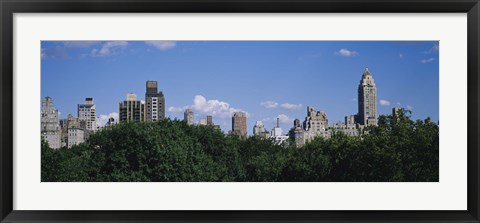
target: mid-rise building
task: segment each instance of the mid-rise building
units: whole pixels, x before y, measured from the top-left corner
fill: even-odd
[[[358,106],[357,123],[364,126],[377,125],[377,91],[375,83],[373,78],[367,67],[362,76],[358,89]]]
[[[148,122],[157,121],[165,118],[165,99],[164,95],[162,91],[158,91],[158,82],[156,81],[150,81],[150,80],[146,82],[146,86],[145,103],[146,101],[145,110],[145,116],[146,116],[145,120]]]
[[[348,136],[356,136],[360,135],[360,131],[362,130],[355,125],[349,125],[345,123],[337,122],[339,123],[336,123],[332,126],[329,127],[330,131],[329,130],[330,134],[341,133],[342,133]]]
[[[186,121],[188,125],[193,125],[194,123],[194,114],[192,110],[192,109],[189,108],[185,110],[184,115],[184,121]]]
[[[267,138],[269,135],[265,128],[265,127],[262,121],[256,121],[256,122],[253,128],[253,135],[262,138]]]
[[[326,113],[323,111],[316,111],[314,107],[310,106],[307,106],[307,118],[306,116],[303,126],[304,124],[304,130],[308,132],[313,136],[321,136],[328,137],[328,121]]]
[[[355,116],[353,115],[348,115],[350,116],[345,116],[345,125],[350,126],[354,126],[355,124]]]
[[[276,121],[276,126],[272,129],[271,133],[271,137],[279,136],[283,135],[283,131],[281,127],[280,129],[280,122],[278,117]]]
[[[200,119],[197,124],[200,125],[207,125],[207,123],[205,119]]]
[[[137,100],[137,98],[136,94],[127,94],[127,99],[124,101],[119,103],[119,121],[120,123],[124,122],[135,121],[139,122],[140,121],[145,121],[145,104],[143,101]]]
[[[87,132],[84,127],[84,126],[86,122],[83,120],[75,119],[74,117],[69,124],[67,131],[68,137],[67,144],[68,148],[70,148],[75,145],[77,145],[81,143],[84,143],[86,138],[87,138],[86,133]]]
[[[310,106],[307,106],[307,116],[303,124],[303,130],[299,125],[299,123],[294,121],[293,137],[297,146],[302,146],[308,141],[313,139],[316,137],[321,137],[330,138],[330,133],[328,123],[327,114],[323,111],[316,111],[314,107]]]
[[[78,104],[78,117],[80,121],[85,121],[86,125],[86,130],[91,132],[95,132],[97,128],[96,123],[96,106],[95,106],[93,98],[86,98],[84,104]]]
[[[392,116],[394,117],[398,117],[398,115],[399,115],[402,108],[396,107],[394,108],[392,108]]]
[[[211,126],[213,125],[213,119],[211,115],[207,115],[206,118],[206,125]]]
[[[245,138],[247,137],[247,130],[246,117],[246,113],[242,112],[235,112],[232,117],[232,129],[231,133],[240,137]]]
[[[66,146],[70,148],[74,145],[79,145],[77,144],[83,143],[88,139],[90,131],[86,130],[87,123],[85,120],[81,120],[78,118],[73,117],[73,115],[69,114],[66,119],[62,119],[62,146]]]
[[[111,117],[110,117],[107,122],[106,125],[107,126],[112,126],[116,124],[115,118]]]
[[[293,131],[293,138],[295,142],[296,147],[300,147],[304,145],[306,141],[305,136],[305,132],[303,128],[299,127],[295,127],[295,129]]]
[[[287,141],[289,137],[288,135],[284,135],[283,132],[282,128],[280,127],[280,123],[279,118],[277,118],[277,122],[275,127],[272,129],[270,139],[272,139],[275,144],[280,145],[286,142],[288,142]]]
[[[47,96],[42,102],[41,117],[41,135],[44,140],[48,142],[50,148],[57,149],[61,147],[61,129],[59,123],[58,110],[54,106],[52,98]]]
[[[290,138],[290,139],[295,140],[295,130],[298,128],[302,128],[301,121],[299,119],[295,119],[293,125],[293,127],[289,130],[288,134]]]

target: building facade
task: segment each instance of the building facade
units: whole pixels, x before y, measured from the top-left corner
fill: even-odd
[[[84,104],[78,104],[78,117],[80,121],[85,121],[86,125],[86,130],[91,132],[95,132],[97,128],[96,123],[96,106],[95,106],[93,98],[86,98]]]
[[[84,127],[85,121],[82,121],[78,119],[72,119],[69,124],[67,131],[68,137],[67,144],[68,148],[70,148],[75,145],[77,145],[81,143],[84,143],[87,136],[84,134],[87,132]]]
[[[267,132],[264,125],[262,121],[256,121],[256,122],[253,128],[253,135],[256,136],[263,138],[266,138]]]
[[[66,146],[70,148],[74,145],[79,145],[77,144],[83,143],[88,139],[90,131],[86,130],[87,122],[84,120],[80,120],[78,117],[76,118],[69,114],[66,119],[62,120],[67,123],[62,123],[62,145]]]
[[[184,115],[184,121],[186,121],[188,125],[193,125],[194,123],[194,114],[192,110],[192,109],[189,108],[185,110]]]
[[[355,125],[350,125],[346,123],[343,123],[339,122],[337,123],[336,123],[332,126],[329,127],[330,131],[329,129],[330,134],[340,133],[344,134],[348,136],[356,136],[360,135],[361,131],[361,128],[359,128]]]
[[[54,109],[54,104],[52,98],[46,96],[42,103],[41,116],[41,135],[44,140],[48,142],[50,148],[57,149],[61,147],[61,130],[59,122],[58,110]]]
[[[377,125],[377,91],[375,83],[373,78],[367,67],[362,76],[358,89],[358,106],[357,123],[364,126]]]
[[[275,144],[280,145],[284,143],[286,143],[289,138],[289,136],[283,134],[283,130],[280,126],[280,121],[278,117],[277,118],[276,126],[273,128],[272,129],[270,138]]]
[[[206,125],[211,126],[213,125],[213,117],[211,115],[207,115],[206,118]]]
[[[187,122],[188,125],[193,125],[194,121],[195,122],[192,109],[191,108],[187,108],[183,114],[183,120]]]
[[[201,125],[207,125],[207,123],[205,119],[199,119],[198,123],[196,124]]]
[[[143,101],[137,100],[137,96],[134,94],[128,94],[126,100],[122,102],[119,103],[119,121],[120,123],[124,122],[137,121],[137,122],[141,121],[145,121],[145,104]]]
[[[314,107],[310,106],[307,106],[307,117],[305,118],[304,125],[304,130],[309,133],[313,136],[321,136],[328,137],[328,121],[326,113],[323,111],[316,111]]]
[[[232,134],[245,138],[247,137],[247,130],[246,117],[246,113],[242,112],[236,112],[233,114],[232,121]]]
[[[157,121],[165,118],[165,99],[164,95],[162,91],[158,91],[158,82],[156,81],[150,81],[150,80],[146,82],[145,107],[145,120],[148,122]]]

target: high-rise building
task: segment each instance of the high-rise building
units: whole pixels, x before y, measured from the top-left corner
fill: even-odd
[[[375,83],[373,78],[367,67],[362,76],[358,89],[358,106],[357,123],[364,126],[373,125],[377,125],[377,102],[376,104],[377,95]]]
[[[59,123],[58,111],[54,107],[53,99],[47,96],[42,103],[41,116],[41,132],[42,138],[48,142],[50,148],[57,149],[61,147],[61,129]]]
[[[97,130],[96,123],[96,106],[95,106],[93,98],[86,98],[84,104],[78,104],[78,117],[80,121],[85,121],[86,125],[86,130],[89,131],[93,132]]]
[[[192,110],[192,109],[189,108],[185,110],[184,115],[184,121],[186,121],[188,125],[193,125],[194,123],[194,114]]]
[[[137,100],[137,98],[136,94],[127,94],[127,99],[124,101],[119,103],[119,122],[140,121],[145,121],[145,105],[143,101]]]
[[[232,117],[232,134],[245,138],[247,137],[247,132],[246,117],[246,113],[242,112],[235,112]]]
[[[165,118],[165,99],[164,95],[162,91],[158,91],[158,85],[157,81],[150,81],[150,80],[146,82],[146,90],[145,99],[146,103],[145,110],[146,121],[148,122],[157,121]]]

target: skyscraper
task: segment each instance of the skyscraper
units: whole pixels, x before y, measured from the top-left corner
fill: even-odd
[[[377,96],[375,83],[373,78],[367,67],[362,76],[358,89],[358,106],[357,123],[367,126],[370,125],[377,125],[377,105],[376,100]]]
[[[86,130],[93,132],[96,131],[96,107],[94,103],[93,98],[86,98],[85,100],[85,104],[78,104],[78,117],[80,121],[85,121],[86,125]]]
[[[184,121],[186,121],[188,125],[193,125],[194,123],[194,114],[192,110],[192,109],[189,108],[185,110],[184,115]]]
[[[137,98],[136,94],[127,94],[127,99],[124,101],[119,103],[119,122],[140,121],[145,121],[145,105],[143,101],[141,101],[137,100]]]
[[[145,113],[147,122],[157,121],[161,119],[165,118],[165,98],[162,91],[158,91],[158,85],[157,81],[147,81],[146,84],[146,91],[145,98],[146,104],[145,109],[146,109]]]
[[[61,131],[59,123],[58,110],[54,109],[53,99],[47,96],[42,103],[41,116],[41,132],[42,138],[48,142],[50,148],[57,149],[61,147]]]
[[[239,136],[246,139],[247,135],[246,116],[246,113],[242,112],[235,112],[232,117],[232,134]]]

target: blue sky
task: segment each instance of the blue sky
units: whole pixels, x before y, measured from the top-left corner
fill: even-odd
[[[281,126],[285,133],[293,124],[293,119],[297,118],[303,121],[306,115],[306,105],[326,112],[330,123],[344,120],[344,116],[357,113],[357,90],[360,79],[367,66],[372,74],[377,86],[377,106],[379,114],[390,114],[393,107],[398,106],[412,110],[412,119],[424,119],[429,117],[438,122],[439,108],[439,65],[438,56],[439,42],[435,41],[162,41],[42,41],[41,97],[49,96],[53,98],[56,107],[61,113],[60,117],[64,118],[70,113],[76,116],[77,104],[82,103],[86,97],[93,97],[97,108],[97,115],[102,124],[110,116],[117,116],[119,102],[125,100],[127,93],[136,93],[138,98],[144,100],[146,80],[157,80],[160,89],[166,96],[167,117],[183,119],[183,110],[187,107],[193,108],[196,122],[208,114],[214,114],[213,121],[227,131],[231,129],[231,112],[244,111],[248,113],[247,126],[250,135],[255,121],[262,120],[268,130],[274,127],[276,118],[281,117]]]

